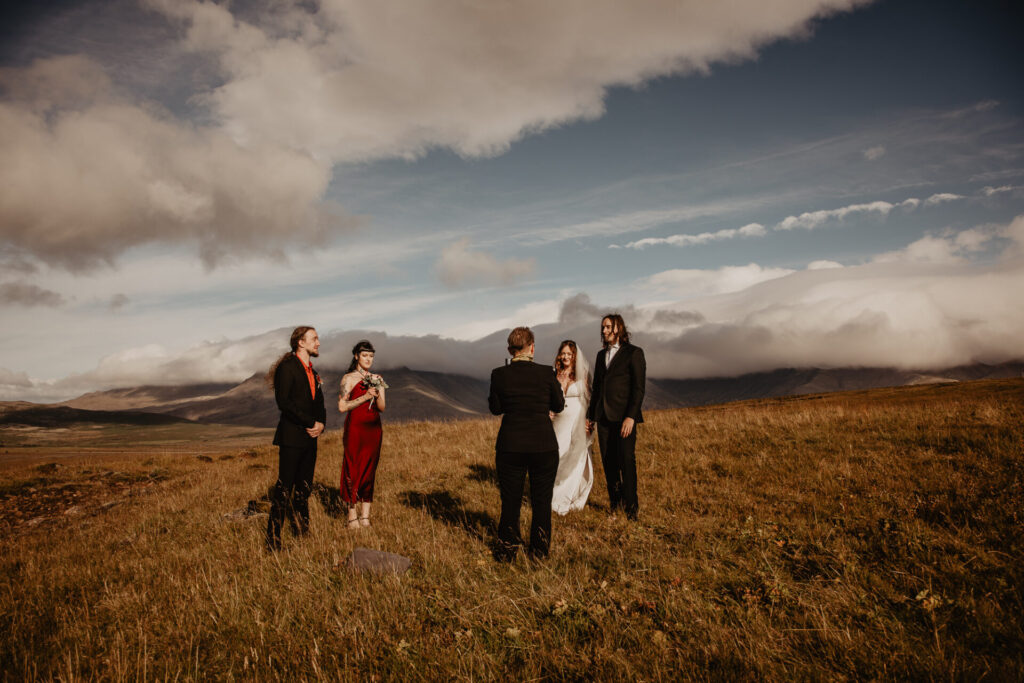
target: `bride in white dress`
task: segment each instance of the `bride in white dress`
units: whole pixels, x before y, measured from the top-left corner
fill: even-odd
[[[552,510],[561,515],[584,507],[593,483],[593,468],[590,450],[595,435],[586,433],[586,416],[590,398],[590,380],[589,367],[582,352],[574,341],[566,340],[561,343],[554,367],[565,398],[565,406],[562,412],[553,416],[553,426],[557,437],[559,452],[559,463],[552,498]]]

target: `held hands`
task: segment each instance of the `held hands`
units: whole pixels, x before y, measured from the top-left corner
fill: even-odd
[[[623,422],[623,428],[617,433],[624,438],[628,437],[629,435],[633,433],[633,426],[637,422],[632,418],[626,418]],[[589,420],[587,422],[587,436],[590,436],[594,429],[594,423]]]
[[[635,422],[633,418],[626,417],[622,422],[620,433],[621,438],[628,438],[633,431]],[[595,423],[588,419],[586,422],[586,432],[588,436],[594,431]]]
[[[312,428],[307,428],[306,430],[310,437],[316,438],[325,430],[325,425],[320,422],[316,422]]]

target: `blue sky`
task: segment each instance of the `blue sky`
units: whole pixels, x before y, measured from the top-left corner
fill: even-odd
[[[51,2],[7,16],[0,53],[0,317],[0,398],[50,399],[117,384],[242,379],[263,366],[283,345],[281,329],[312,322],[325,339],[324,361],[341,361],[353,335],[383,340],[381,363],[483,374],[495,355],[493,334],[516,324],[535,324],[553,339],[586,331],[599,310],[627,310],[659,376],[705,376],[797,365],[891,365],[920,368],[1022,357],[1024,322],[1017,294],[1024,283],[1024,131],[1019,11],[1006,2],[847,1],[552,3],[415,3],[204,3],[118,0],[111,2]]]

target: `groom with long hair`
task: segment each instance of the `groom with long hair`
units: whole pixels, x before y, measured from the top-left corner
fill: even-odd
[[[312,491],[313,479],[317,455],[317,440],[325,427],[326,413],[321,380],[312,365],[311,358],[317,357],[320,343],[316,330],[308,326],[299,326],[293,331],[290,338],[290,351],[281,356],[270,368],[267,379],[274,391],[276,402],[281,414],[273,442],[279,449],[279,474],[271,494],[271,505],[266,541],[269,551],[278,551],[281,546],[281,527],[286,514],[296,535],[305,535],[309,528],[308,499]]]
[[[603,466],[606,478],[611,512],[621,508],[630,520],[637,519],[639,507],[638,499],[635,449],[638,425],[644,421],[641,408],[645,392],[646,364],[643,349],[630,343],[629,332],[621,315],[612,312],[602,319],[601,328],[602,348],[596,358],[591,399],[587,415],[588,435],[596,424]]]

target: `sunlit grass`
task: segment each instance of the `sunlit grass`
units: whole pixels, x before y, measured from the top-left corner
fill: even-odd
[[[263,552],[264,516],[229,522],[223,515],[264,501],[277,463],[271,445],[209,457],[143,453],[94,467],[80,462],[10,471],[0,491],[4,520],[0,530],[0,669],[6,679],[250,678],[519,679],[952,678],[1010,680],[1024,676],[1021,596],[1024,382],[1011,380],[765,401],[652,413],[638,440],[641,523],[608,517],[601,469],[587,510],[554,520],[553,556],[542,564],[497,565],[489,555],[499,506],[492,473],[496,420],[387,425],[371,530],[347,532],[331,506],[342,463],[337,432],[322,443],[310,536],[298,542],[286,533],[281,554]],[[356,545],[412,557],[414,567],[402,577],[352,574],[342,562]]]

